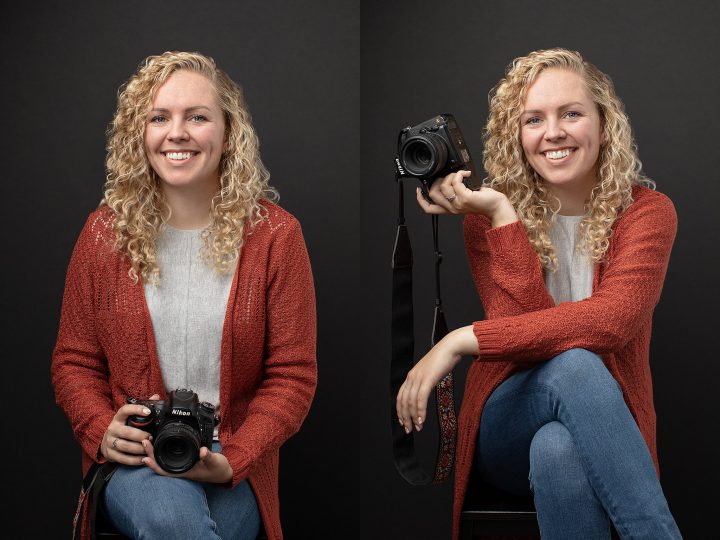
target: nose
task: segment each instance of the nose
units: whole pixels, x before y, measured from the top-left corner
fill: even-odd
[[[179,140],[187,140],[189,136],[185,127],[185,123],[182,121],[178,121],[174,120],[170,122],[168,134],[168,140],[174,141]]]
[[[547,128],[545,133],[544,138],[549,141],[563,138],[567,135],[560,124],[560,122],[554,119],[548,119],[547,124],[546,123]]]

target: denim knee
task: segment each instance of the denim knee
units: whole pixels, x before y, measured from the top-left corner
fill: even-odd
[[[587,480],[571,434],[562,423],[554,421],[546,424],[537,431],[531,442],[530,451],[530,478],[531,488],[536,494],[548,491],[562,493],[567,497],[581,494],[586,487]]]
[[[611,391],[619,391],[619,386],[599,356],[592,352],[581,348],[574,348],[566,351],[551,359],[539,368],[541,370],[540,377],[543,384],[556,391],[560,396],[570,392],[584,392],[588,391],[597,392],[604,386]]]
[[[174,500],[168,501],[159,501],[146,507],[143,512],[137,514],[136,528],[141,538],[165,538],[172,539],[187,538],[197,535],[213,535],[217,533],[217,528],[214,522],[209,516],[206,509],[190,509],[186,508],[179,511]]]

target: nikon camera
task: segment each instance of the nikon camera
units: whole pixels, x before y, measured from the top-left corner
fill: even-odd
[[[135,415],[128,417],[126,424],[150,433],[153,437],[153,445],[155,458],[160,467],[168,472],[177,474],[185,472],[192,468],[199,458],[199,451],[202,446],[211,448],[214,430],[220,419],[211,403],[199,401],[197,394],[188,389],[178,389],[170,393],[169,400],[141,400],[131,397],[127,397],[127,403],[146,406],[151,412],[148,416]]]
[[[481,181],[477,179],[473,162],[455,117],[451,114],[446,113],[434,117],[417,125],[405,128],[400,132],[398,144],[398,154],[395,162],[400,176],[410,176],[418,178],[423,184],[423,195],[427,196],[427,189],[436,178],[462,169],[471,171],[472,175],[462,180],[469,189],[478,190],[481,186]]]

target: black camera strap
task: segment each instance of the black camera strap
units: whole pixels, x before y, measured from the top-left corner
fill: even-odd
[[[443,482],[449,477],[454,462],[457,424],[454,401],[454,391],[452,372],[444,377],[436,387],[436,405],[439,424],[439,444],[434,473],[432,477],[423,467],[415,453],[413,433],[407,434],[398,421],[396,409],[396,396],[410,369],[414,366],[414,330],[412,284],[412,248],[404,214],[403,172],[398,162],[396,177],[399,191],[399,211],[398,224],[392,261],[393,277],[392,306],[392,353],[390,383],[390,411],[393,441],[393,452],[395,465],[400,475],[411,485],[423,485]],[[435,261],[436,296],[431,341],[432,347],[448,333],[440,292],[440,267],[443,257],[439,250],[438,227],[438,216],[432,215],[432,221]]]
[[[88,471],[83,480],[77,508],[73,521],[73,540],[78,540],[80,537],[84,512],[90,512],[90,522],[91,538],[95,540],[96,536],[96,520],[100,494],[106,483],[109,481],[116,469],[117,464],[112,462],[108,462],[101,464],[94,462]]]

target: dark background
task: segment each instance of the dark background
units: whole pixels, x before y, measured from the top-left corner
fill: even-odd
[[[288,539],[336,538],[337,524],[356,521],[357,487],[339,472],[357,462],[351,423],[359,416],[356,400],[348,400],[355,390],[351,367],[360,365],[358,348],[347,344],[361,321],[357,288],[345,286],[359,281],[359,3],[326,1],[296,2],[267,0],[238,2],[184,1],[167,2],[143,1],[26,4],[28,8],[3,7],[0,17],[3,131],[1,144],[7,160],[2,168],[3,240],[4,371],[1,376],[12,427],[3,431],[7,478],[3,478],[3,538],[68,538],[80,484],[80,451],[62,411],[55,405],[50,380],[50,357],[56,338],[66,269],[73,246],[87,216],[100,202],[104,180],[105,130],[115,111],[117,90],[146,56],[170,50],[198,51],[209,55],[243,87],[261,144],[261,154],[281,195],[280,203],[300,220],[311,258],[317,290],[319,382],[316,398],[302,430],[281,451],[281,516]]]
[[[242,86],[260,139],[262,156],[281,195],[281,204],[300,218],[312,261],[318,298],[320,379],[316,399],[302,430],[281,451],[281,515],[288,540],[337,538],[442,540],[449,538],[452,484],[421,488],[406,486],[392,467],[388,418],[390,261],[397,208],[392,166],[398,129],[445,111],[456,114],[476,161],[481,162],[481,131],[487,116],[487,94],[512,59],[536,49],[560,46],[576,49],[612,77],[632,121],[645,170],[675,203],[681,222],[661,302],[656,311],[651,360],[654,377],[662,483],[685,539],[715,538],[711,524],[720,476],[717,470],[716,385],[720,369],[709,343],[716,331],[718,167],[716,105],[720,91],[719,7],[713,2],[559,2],[513,1],[506,2],[350,1],[139,2],[36,3],[24,8],[4,6],[0,17],[2,146],[3,307],[5,430],[4,529],[11,538],[67,538],[80,480],[80,454],[63,413],[55,405],[48,371],[57,329],[65,273],[70,253],[84,220],[99,202],[104,178],[104,131],[114,112],[116,91],[145,56],[169,50],[195,50],[210,55]],[[483,317],[464,257],[460,218],[443,218],[441,224],[444,300],[451,329]],[[423,351],[432,311],[432,262],[430,224],[408,198],[408,218],[415,249],[418,352]],[[431,457],[433,438],[430,432],[421,437],[421,451]],[[458,371],[457,398],[461,397],[466,362]]]
[[[720,373],[714,343],[718,325],[717,247],[718,233],[719,161],[716,111],[720,89],[719,6],[713,2],[614,1],[390,2],[363,0],[361,10],[361,107],[362,207],[361,218],[363,269],[366,298],[376,294],[382,309],[368,318],[367,336],[377,336],[365,359],[365,411],[359,428],[374,444],[365,448],[361,477],[375,475],[375,482],[362,485],[361,515],[373,517],[364,523],[362,538],[448,539],[451,520],[452,484],[417,488],[406,485],[395,472],[388,454],[389,430],[381,423],[387,414],[387,385],[381,376],[389,362],[388,338],[391,273],[389,266],[397,214],[392,167],[398,130],[446,111],[455,114],[476,162],[482,163],[481,131],[487,118],[487,95],[513,59],[538,49],[560,46],[577,50],[612,78],[632,123],[645,171],[674,202],[679,216],[679,228],[661,301],[655,312],[651,358],[658,423],[658,442],[662,483],[672,511],[686,540],[717,538],[716,526],[718,474],[717,383]],[[483,317],[463,252],[461,218],[445,216],[440,222],[444,306],[451,330]],[[426,352],[434,298],[432,240],[429,220],[412,200],[415,185],[409,185],[407,214],[415,255],[416,352]],[[469,359],[456,371],[462,376],[467,370]],[[419,442],[432,447],[432,436]],[[462,385],[456,386],[456,397],[461,397]]]

